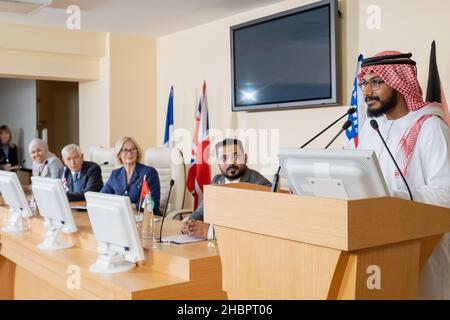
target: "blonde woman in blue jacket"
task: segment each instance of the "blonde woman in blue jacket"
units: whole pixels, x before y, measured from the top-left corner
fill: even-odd
[[[145,177],[150,189],[151,195],[154,202],[154,206],[153,210],[155,214],[160,215],[159,205],[160,203],[160,182],[158,172],[152,167],[140,163],[142,156],[142,150],[136,141],[130,137],[123,137],[117,142],[115,147],[117,160],[124,166],[112,171],[111,175],[106,183],[100,192],[119,195],[126,195],[130,197],[131,203],[138,207],[144,177]]]

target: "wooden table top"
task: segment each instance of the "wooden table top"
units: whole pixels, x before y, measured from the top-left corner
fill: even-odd
[[[97,242],[94,237],[87,212],[80,212],[74,211],[73,216],[78,229],[76,233],[68,235],[75,246],[69,249],[54,251],[41,251],[36,247],[43,239],[46,229],[43,223],[43,218],[37,215],[29,219],[30,231],[22,234],[11,234],[0,232],[0,254],[13,262],[50,281],[54,273],[65,281],[67,277],[67,268],[74,265],[80,268],[83,281],[85,286],[84,290],[68,291],[70,295],[76,298],[89,299],[106,298],[115,299],[143,299],[154,298],[158,299],[215,298],[226,298],[221,289],[221,269],[218,248],[209,246],[207,241],[179,245],[171,243],[161,243],[160,248],[152,249],[152,240],[144,240],[143,244],[146,260],[142,262],[133,270],[125,273],[104,275],[90,273],[89,266],[97,260]],[[163,232],[164,236],[179,234],[183,222],[170,219],[165,219]],[[8,211],[8,207],[0,206],[0,226],[4,226]],[[67,292],[64,284],[60,280],[52,283],[61,290]],[[71,203],[71,205],[80,205],[80,203]],[[157,228],[159,234],[159,221]],[[217,292],[223,293],[217,296]]]

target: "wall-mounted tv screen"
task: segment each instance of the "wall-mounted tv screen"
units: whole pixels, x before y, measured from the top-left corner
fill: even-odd
[[[231,42],[232,96],[232,105],[233,111],[241,111],[312,107],[337,104],[336,43],[337,15],[337,0],[326,0],[231,27],[230,30]]]

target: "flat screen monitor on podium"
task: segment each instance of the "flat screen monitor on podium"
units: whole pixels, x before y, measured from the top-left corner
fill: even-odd
[[[6,232],[24,232],[28,230],[28,224],[26,219],[32,216],[33,214],[30,207],[16,173],[14,172],[0,171],[0,192],[5,203],[10,206],[10,211],[7,224],[2,230]]]
[[[31,177],[32,183],[33,196],[35,198],[40,215],[44,217],[46,226],[48,231],[42,243],[38,245],[38,248],[44,250],[56,250],[69,248],[73,246],[73,245],[69,239],[61,239],[65,236],[62,234],[68,234],[76,232],[77,230],[69,204],[67,197],[60,179],[40,177]]]
[[[90,266],[90,271],[96,273],[115,273],[129,271],[135,267],[135,263],[144,260],[145,256],[137,228],[129,197],[116,195],[105,194],[94,192],[87,192],[85,195],[87,202],[87,208],[89,217],[95,238],[99,242],[98,251],[98,258],[95,264]]]
[[[284,174],[287,178],[290,187],[296,194],[346,200],[351,200],[382,197],[389,196],[389,192],[376,156],[374,151],[364,150],[343,150],[285,149],[280,151],[280,161]]]

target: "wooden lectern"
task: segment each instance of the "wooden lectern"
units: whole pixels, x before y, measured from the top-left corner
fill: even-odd
[[[450,231],[450,209],[394,198],[383,198],[349,201],[307,197],[280,193],[269,193],[267,188],[248,184],[233,184],[235,185],[205,186],[205,221],[214,225],[221,258],[223,289],[231,299],[417,299],[419,273],[444,234]]]

